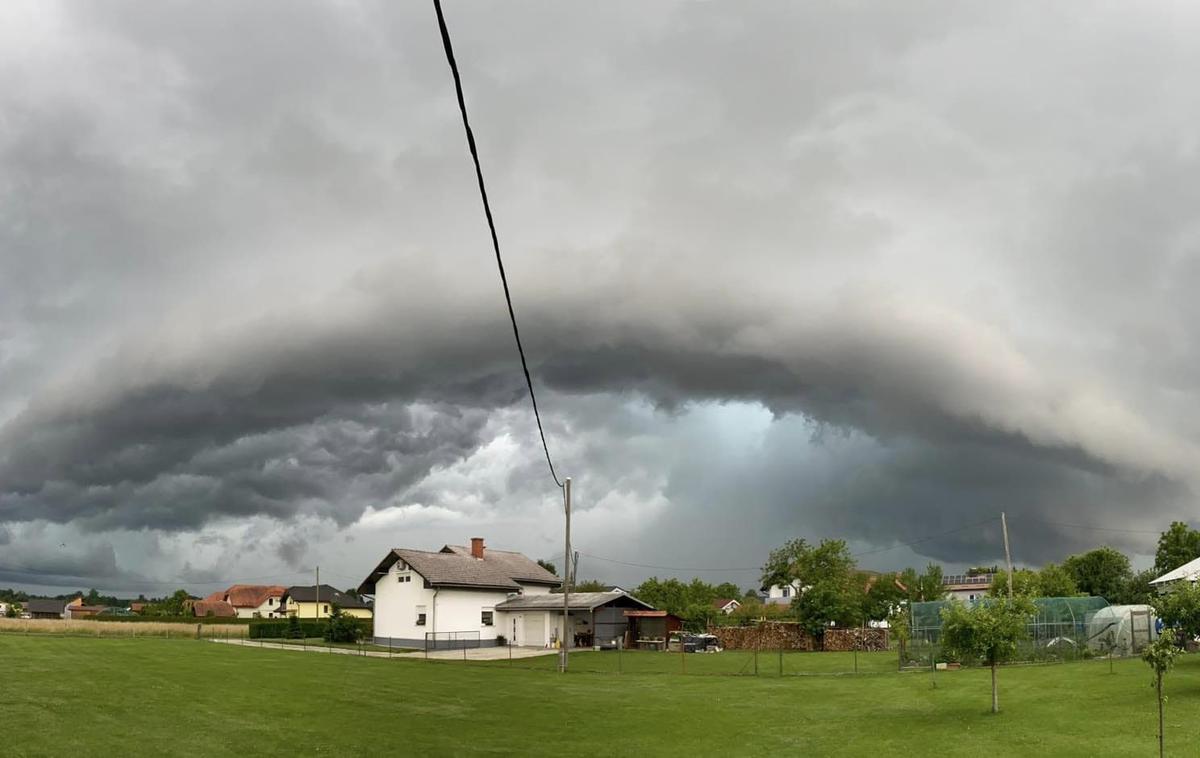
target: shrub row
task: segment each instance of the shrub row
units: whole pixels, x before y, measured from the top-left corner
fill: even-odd
[[[252,620],[249,629],[249,639],[271,639],[284,638],[289,635],[289,620]],[[305,638],[319,638],[324,636],[328,621],[322,620],[309,619],[300,621],[301,632]],[[369,641],[373,635],[373,621],[366,619],[358,619],[357,623],[362,631],[362,638]]]

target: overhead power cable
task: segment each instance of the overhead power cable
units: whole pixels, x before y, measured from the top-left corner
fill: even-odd
[[[928,541],[976,527],[995,521],[999,521],[999,517],[990,517],[981,521],[963,525],[946,531],[937,533],[908,542],[870,550],[853,554],[853,557],[858,557],[880,553],[911,546],[923,543]]]
[[[453,76],[458,104],[470,153],[473,161],[480,194],[484,209],[515,340],[547,463],[553,480],[559,488],[564,488],[556,473],[548,447],[525,354],[521,340],[517,321],[499,245],[497,233],[487,194],[476,143],[469,121],[459,72],[453,50],[450,36],[443,13],[440,0],[433,0],[447,61]]]
[[[1025,522],[1035,522],[1048,525],[1061,527],[1120,533],[1156,535],[1161,535],[1163,530],[1134,529],[1067,523],[1043,519],[1035,517],[1022,516],[1021,520]]]

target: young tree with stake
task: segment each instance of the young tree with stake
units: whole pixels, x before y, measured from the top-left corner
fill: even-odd
[[[1026,624],[1036,610],[1032,602],[1027,598],[1018,596],[1014,598],[994,598],[968,607],[956,600],[942,610],[942,641],[944,650],[952,656],[964,662],[981,660],[991,668],[992,712],[999,713],[997,670],[999,664],[1012,658],[1017,650],[1017,643],[1027,635]]]
[[[1155,674],[1155,684],[1158,706],[1158,737],[1160,758],[1164,757],[1164,712],[1163,677],[1171,669],[1175,662],[1175,658],[1183,652],[1176,646],[1174,634],[1165,633],[1143,651],[1142,656],[1143,660],[1151,667]]]

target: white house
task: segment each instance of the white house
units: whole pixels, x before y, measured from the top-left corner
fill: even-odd
[[[730,615],[740,607],[741,603],[736,599],[732,599],[718,598],[713,601],[714,608],[726,615]]]
[[[561,584],[560,579],[523,554],[486,548],[482,538],[472,538],[470,547],[448,545],[436,552],[400,548],[390,551],[358,588],[360,594],[374,596],[374,637],[377,644],[434,649],[500,645],[500,638],[515,645],[542,647],[552,646],[565,636],[571,646],[578,640],[607,640],[607,635],[622,634],[627,623],[620,608],[651,608],[623,592],[571,593],[570,613],[573,629],[564,636],[562,628],[563,597],[550,591]]]
[[[766,597],[762,600],[765,604],[786,605],[790,605],[792,601],[801,591],[801,586],[798,581],[794,581],[786,585],[773,585],[768,588]]]
[[[948,575],[943,578],[942,587],[943,591],[948,597],[970,605],[987,596],[995,577],[993,573],[973,575]]]
[[[497,618],[495,606],[517,596],[547,594],[561,583],[559,578],[520,553],[487,549],[482,538],[472,538],[470,547],[446,546],[436,552],[400,548],[391,550],[358,588],[360,594],[374,596],[374,635],[377,643],[424,648],[428,639],[431,646],[460,647],[466,645],[495,645],[500,635],[519,643],[545,645],[551,634],[549,629],[518,628],[519,635]]]

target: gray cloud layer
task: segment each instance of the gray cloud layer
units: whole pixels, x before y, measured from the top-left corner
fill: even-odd
[[[996,513],[1134,529],[1189,515],[1197,476],[1195,221],[1198,103],[1193,91],[1195,13],[1169,7],[1096,9],[1088,21],[1032,6],[826,9],[686,4],[533,7],[449,7],[536,380],[545,388],[554,451],[591,497],[593,550],[627,557],[668,537],[680,561],[702,549],[716,565],[758,564],[763,549],[788,534],[843,535],[869,550]],[[446,74],[428,8],[368,3],[281,9],[162,4],[154,8],[36,4],[7,10],[1,74],[0,225],[0,519],[14,529],[48,522],[126,542],[147,528],[166,544],[182,535],[225,535],[231,551],[266,538],[230,526],[243,518],[277,524],[269,554],[292,570],[335,535],[351,539],[364,518],[431,518],[412,537],[446,542],[476,523],[541,524],[551,508]],[[1022,541],[1023,560],[1042,561],[1102,539],[1144,552],[1147,537],[1045,526]],[[983,528],[921,545],[922,554],[953,562],[996,557],[996,534]],[[512,532],[514,546],[549,555],[554,527]],[[106,571],[140,570],[141,560],[121,553]]]

